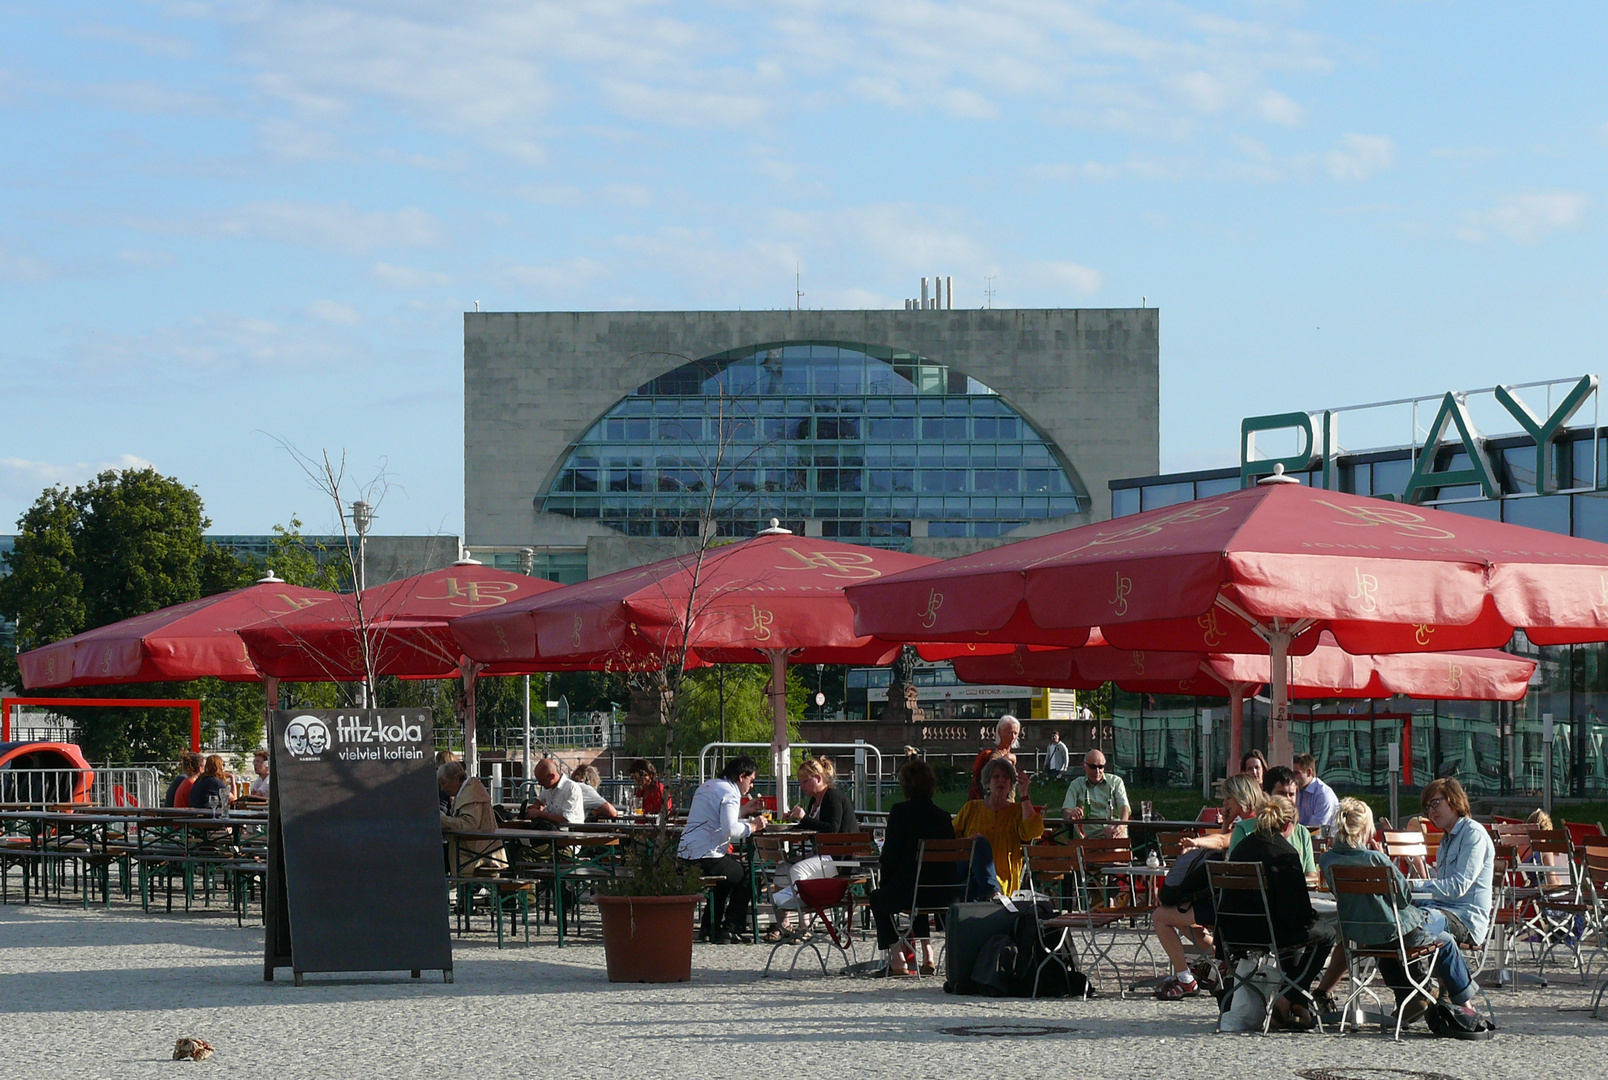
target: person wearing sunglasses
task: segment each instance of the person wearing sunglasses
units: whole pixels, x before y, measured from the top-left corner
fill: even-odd
[[[1084,756],[1083,775],[1074,777],[1068,786],[1063,803],[1063,819],[1070,821],[1079,821],[1086,817],[1125,821],[1131,817],[1131,807],[1123,780],[1108,771],[1106,758],[1099,749],[1092,749]],[[1122,837],[1127,835],[1126,827],[1121,825],[1099,826],[1084,826],[1084,834],[1089,837]]]

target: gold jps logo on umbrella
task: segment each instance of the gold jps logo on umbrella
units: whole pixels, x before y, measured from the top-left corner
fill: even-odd
[[[921,613],[922,619],[921,624],[924,629],[932,629],[936,624],[938,618],[937,614],[944,602],[944,594],[933,589],[929,591],[929,595],[925,609]]]
[[[882,572],[873,566],[874,556],[868,553],[814,551],[805,553],[791,547],[781,549],[798,561],[796,565],[778,565],[779,570],[803,570],[818,569],[830,571],[823,576],[855,579],[868,579],[882,576]]]
[[[1462,681],[1463,669],[1461,665],[1448,662],[1448,685],[1450,690],[1454,692],[1460,692],[1462,689]]]
[[[1350,595],[1350,599],[1359,601],[1359,606],[1362,611],[1372,613],[1377,610],[1377,603],[1374,595],[1378,589],[1378,578],[1374,575],[1364,573],[1360,568],[1354,568],[1357,591]]]
[[[1431,636],[1435,631],[1435,627],[1428,624],[1415,624],[1415,628],[1414,637],[1417,644],[1422,645],[1426,645],[1429,643]]]
[[[1202,642],[1209,648],[1213,648],[1222,643],[1226,636],[1222,630],[1218,621],[1217,613],[1214,609],[1197,618],[1197,624],[1203,629]]]
[[[741,628],[743,632],[752,633],[755,640],[766,641],[770,639],[772,635],[771,627],[775,617],[772,611],[751,605],[750,624]]]
[[[1426,524],[1423,516],[1407,510],[1388,507],[1345,507],[1323,500],[1316,500],[1323,505],[1341,512],[1356,520],[1339,520],[1333,524],[1348,527],[1373,527],[1384,526],[1396,528],[1399,535],[1433,539],[1455,539],[1455,534],[1442,528]]]
[[[500,606],[507,603],[507,596],[518,591],[519,583],[507,581],[472,581],[461,582],[457,577],[447,577],[444,582],[446,589],[445,595],[435,596],[420,595],[420,599],[431,600],[445,600],[455,607],[485,607]]]
[[[1129,611],[1128,597],[1132,590],[1132,578],[1124,577],[1118,570],[1115,575],[1115,588],[1114,595],[1108,602],[1113,608],[1115,616],[1123,616]]]

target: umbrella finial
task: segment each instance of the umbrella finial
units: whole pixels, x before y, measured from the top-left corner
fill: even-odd
[[[270,567],[261,578],[257,579],[256,584],[268,584],[283,583],[283,579],[279,578]]]
[[[1273,473],[1262,477],[1257,482],[1258,486],[1271,485],[1299,484],[1300,482],[1297,478],[1285,475],[1284,463],[1275,463]]]
[[[781,527],[778,518],[774,517],[770,519],[770,526],[760,531],[757,535],[761,536],[770,535],[792,535],[792,531]]]

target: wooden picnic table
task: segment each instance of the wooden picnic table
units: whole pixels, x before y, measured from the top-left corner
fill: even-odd
[[[443,839],[451,849],[450,866],[460,866],[457,848],[464,841],[498,840],[506,846],[512,844],[550,848],[550,863],[537,865],[534,880],[552,882],[559,947],[564,946],[565,922],[563,887],[566,880],[593,879],[614,875],[595,866],[589,868],[577,860],[566,861],[562,855],[564,848],[591,847],[615,847],[632,839],[632,834],[624,831],[598,831],[574,829],[544,829],[524,827],[503,827],[487,831],[443,831]],[[521,882],[521,877],[453,875],[452,882],[463,892],[481,882],[493,886],[500,881]],[[501,932],[501,912],[499,908],[498,917],[499,943]]]

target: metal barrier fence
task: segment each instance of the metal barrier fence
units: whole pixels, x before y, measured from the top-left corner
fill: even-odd
[[[95,769],[0,769],[0,804],[19,806],[43,806],[60,803],[79,802],[102,806],[155,806],[160,803],[161,791],[160,775],[155,768],[116,767]]]

